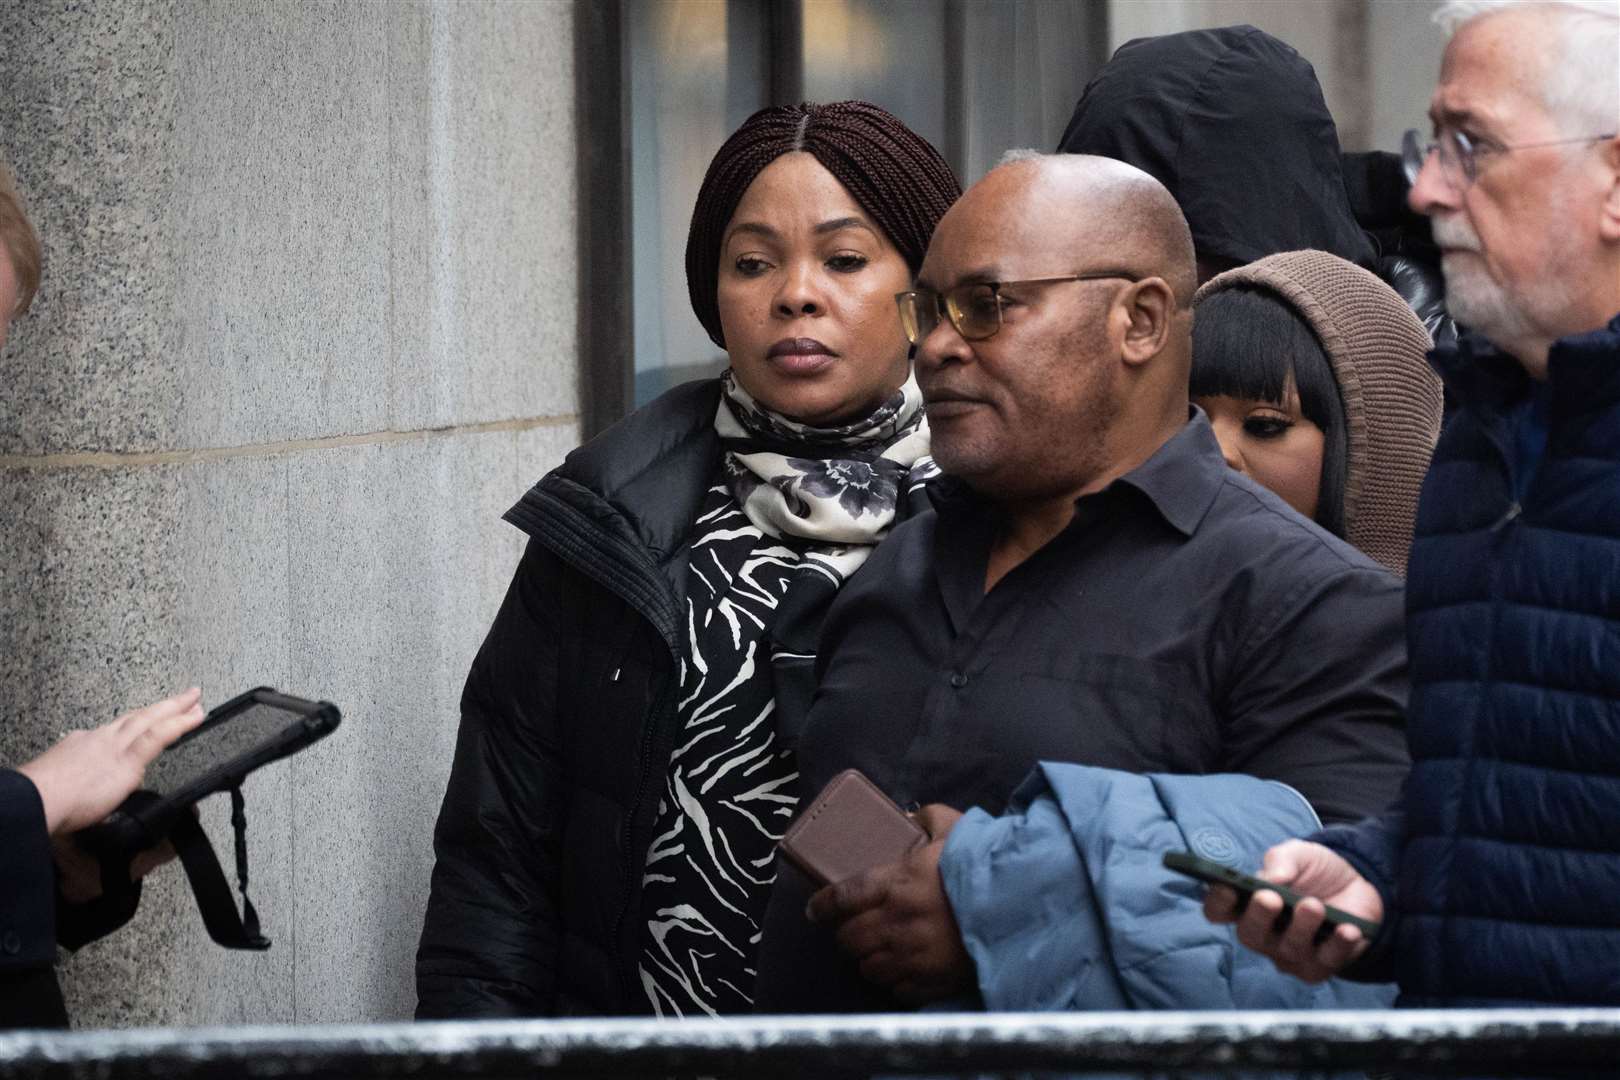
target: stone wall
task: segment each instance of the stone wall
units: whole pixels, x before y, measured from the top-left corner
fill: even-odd
[[[405,1018],[414,1005],[413,958],[431,863],[430,832],[451,757],[460,684],[522,547],[500,512],[577,441],[575,183],[572,6],[559,0],[522,4],[228,0],[0,1],[0,153],[12,166],[46,246],[46,279],[32,313],[15,325],[0,366],[0,762],[25,760],[69,726],[87,726],[196,682],[213,703],[260,683],[337,702],[345,723],[325,744],[254,776],[247,786],[254,898],[274,946],[267,954],[228,953],[207,941],[177,866],[155,876],[132,925],[63,962],[62,977],[78,1026]],[[229,863],[228,801],[205,802],[204,822]]]

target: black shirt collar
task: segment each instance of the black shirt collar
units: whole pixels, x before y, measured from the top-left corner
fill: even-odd
[[[1141,493],[1167,523],[1187,537],[1193,535],[1208,511],[1226,478],[1227,467],[1206,415],[1197,406],[1190,406],[1189,421],[1143,463],[1094,496],[1082,496],[1077,505],[1089,499],[1108,495],[1125,486]],[[947,475],[930,483],[931,499],[942,515],[953,516],[964,512],[979,516],[989,503],[960,479]]]
[[[1127,485],[1136,489],[1148,498],[1166,522],[1186,536],[1192,536],[1209,509],[1225,480],[1228,468],[1206,415],[1196,406],[1190,406],[1189,421],[1144,463],[1122,477],[1110,486]]]

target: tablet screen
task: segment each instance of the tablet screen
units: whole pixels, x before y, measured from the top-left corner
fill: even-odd
[[[143,788],[165,796],[171,794],[190,782],[220,766],[242,759],[254,750],[273,741],[287,728],[303,724],[301,713],[256,701],[244,710],[220,722],[202,729],[163,752],[147,770]]]

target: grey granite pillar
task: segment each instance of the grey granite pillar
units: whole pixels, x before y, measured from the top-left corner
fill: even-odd
[[[63,962],[61,973],[78,1026],[356,1020],[410,1015],[413,955],[431,867],[430,830],[449,765],[461,681],[522,547],[499,513],[577,441],[572,6],[568,3],[276,2],[269,0],[0,0],[0,151],[15,173],[47,250],[43,291],[0,357],[0,760],[15,763],[44,748],[63,728],[86,726],[196,681],[213,703],[259,683],[337,702],[346,719],[332,739],[248,782],[254,896],[274,946],[267,954],[227,953],[207,941],[177,867],[155,874],[134,924]],[[204,803],[204,823],[228,858],[228,805]]]

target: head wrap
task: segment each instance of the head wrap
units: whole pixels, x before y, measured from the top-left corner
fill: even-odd
[[[1346,416],[1347,454],[1344,506],[1345,538],[1352,544],[1399,575],[1404,576],[1420,489],[1441,426],[1442,394],[1440,380],[1425,359],[1431,338],[1402,298],[1370,272],[1322,251],[1298,251],[1274,255],[1216,276],[1197,292],[1195,304],[1219,291],[1239,285],[1257,286],[1277,296],[1309,323],[1331,364]]]
[[[884,109],[866,102],[848,101],[824,105],[812,104],[766,108],[755,113],[721,146],[709,168],[696,200],[686,251],[687,282],[693,310],[715,344],[725,347],[717,302],[718,267],[723,234],[749,185],[767,165],[788,152],[807,151],[834,176],[899,251],[914,274],[918,271],[936,223],[960,194],[960,185],[949,166],[933,146]]]

